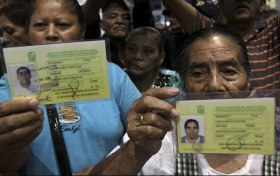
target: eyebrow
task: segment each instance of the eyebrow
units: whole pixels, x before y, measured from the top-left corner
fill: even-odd
[[[221,61],[217,61],[217,63],[219,67],[226,66],[230,65],[234,67],[239,67],[241,64],[240,63],[235,60],[237,59],[231,58],[227,58]],[[204,60],[203,62],[195,61],[193,62],[191,62],[189,66],[189,69],[192,69],[204,67],[209,67],[209,63],[208,65]]]

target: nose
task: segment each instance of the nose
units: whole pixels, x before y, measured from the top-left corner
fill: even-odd
[[[141,51],[137,51],[135,54],[134,58],[136,58],[134,59],[140,61],[143,60],[142,54]]]
[[[122,16],[120,15],[119,15],[116,20],[117,23],[123,23],[123,21],[124,21]]]
[[[223,85],[223,80],[221,76],[221,75],[218,74],[218,73],[214,73],[210,75],[208,79],[208,83],[206,87],[207,87],[206,93],[207,92],[225,92],[225,89]]]
[[[53,42],[57,42],[59,40],[59,36],[56,28],[55,25],[51,24],[50,24],[47,29],[46,36],[46,41]]]

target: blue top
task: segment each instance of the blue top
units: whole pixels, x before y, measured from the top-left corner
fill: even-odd
[[[114,64],[108,62],[109,77],[111,93],[111,98],[94,101],[81,104],[69,104],[76,110],[72,110],[78,115],[77,119],[73,121],[61,120],[61,126],[72,172],[76,172],[86,168],[87,166],[94,165],[107,156],[111,150],[121,143],[123,135],[127,126],[126,119],[126,115],[127,111],[135,99],[139,98],[141,95],[124,71]],[[43,131],[41,133],[32,144],[28,161],[21,172],[27,175],[59,175],[58,166],[56,160],[50,132],[48,120],[46,114],[45,108],[43,106],[40,108],[44,109],[44,114],[45,118]],[[9,91],[10,90],[6,74],[0,79],[0,102],[11,99]],[[58,112],[61,111],[57,105]]]

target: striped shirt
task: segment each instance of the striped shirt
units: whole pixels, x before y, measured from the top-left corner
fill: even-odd
[[[248,37],[245,41],[247,48],[252,69],[251,76],[251,87],[255,87],[255,88],[260,90],[269,89],[280,89],[280,36],[279,38],[280,32],[280,15],[276,15],[268,19],[259,20],[254,30]],[[193,32],[203,28],[207,28],[215,26],[216,21],[208,18],[197,12],[197,16]]]

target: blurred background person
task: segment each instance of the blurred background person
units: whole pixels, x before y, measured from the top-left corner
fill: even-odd
[[[7,46],[8,47],[20,45],[25,45],[29,44],[29,38],[27,21],[29,15],[28,15],[30,8],[30,3],[28,2],[15,2],[8,4],[6,3],[9,1],[5,1],[5,6],[3,6],[0,10],[0,21],[1,41],[3,46]],[[0,76],[3,76],[5,68],[3,71],[4,64],[1,59],[1,61],[0,62],[2,66],[0,68]]]
[[[17,2],[11,3],[10,4],[0,9],[0,29],[2,33],[2,39],[4,46],[10,46],[25,45],[29,44],[29,39],[27,23],[28,19],[28,15],[30,8],[30,3],[21,1]]]
[[[2,7],[7,5],[9,2],[9,0],[0,0],[0,8],[2,8]]]
[[[279,46],[280,42],[279,38],[280,32],[279,26],[280,22],[280,15],[275,15],[267,19],[260,19],[260,17],[266,4],[266,0],[219,0],[219,8],[225,20],[227,25],[239,35],[240,35],[246,44],[252,66],[255,69],[252,69],[251,84],[254,87],[261,90],[266,89],[280,89],[280,72],[279,61],[280,57],[279,52]],[[217,25],[217,21],[209,18],[204,15],[188,3],[183,0],[175,0],[171,1],[165,0],[161,0],[166,7],[179,21],[182,25],[186,33],[190,34],[200,29],[212,27]]]
[[[102,9],[102,17],[100,21],[100,26],[104,33],[103,38],[109,38],[110,40],[111,62],[112,62],[118,65],[122,68],[124,68],[124,60],[125,44],[125,40],[129,33],[132,28],[136,28],[140,26],[154,26],[154,19],[151,6],[149,0],[133,0],[134,4],[131,14],[131,9],[127,2],[122,0],[111,0],[99,1],[98,6],[96,6],[96,0],[89,0],[82,6],[84,17],[85,15],[85,21],[87,25],[91,24],[94,22],[99,22],[99,16],[94,15],[92,9],[98,7]],[[86,35],[85,39],[93,39],[93,37],[89,35]]]
[[[125,59],[126,71],[129,76],[138,89],[142,94],[146,92],[150,88],[173,87],[179,88],[181,85],[180,77],[176,72],[165,68],[161,66],[165,58],[164,46],[164,42],[162,36],[159,31],[154,28],[148,27],[140,27],[131,31],[127,39],[126,47],[125,52]]]

